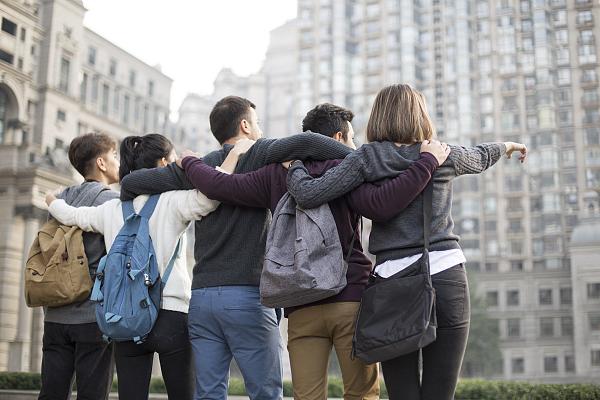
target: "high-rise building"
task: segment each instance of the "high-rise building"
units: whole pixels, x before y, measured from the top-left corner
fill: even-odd
[[[23,371],[40,370],[43,310],[26,308],[23,293],[23,271],[29,248],[40,226],[47,218],[43,196],[47,191],[74,184],[76,175],[69,164],[66,151],[71,140],[82,133],[101,131],[120,139],[128,135],[151,131],[161,132],[166,127],[172,81],[158,69],[148,65],[82,25],[85,8],[80,0],[5,0],[0,3],[1,28],[0,33],[0,370]]]
[[[594,311],[576,319],[574,298],[591,308],[600,306],[596,289],[600,284],[600,268],[588,268],[586,293],[577,293],[568,243],[581,211],[586,207],[585,194],[600,190],[600,94],[598,90],[600,25],[600,3],[590,0],[385,0],[298,0],[299,53],[298,93],[300,114],[321,101],[328,101],[349,107],[357,114],[354,125],[358,135],[362,135],[374,96],[385,84],[407,82],[424,92],[441,139],[450,143],[469,145],[487,141],[523,141],[532,149],[528,162],[521,166],[515,160],[503,161],[482,176],[464,177],[455,182],[453,213],[470,274],[476,278],[478,293],[488,299],[489,315],[498,322],[503,362],[498,378],[567,381],[600,378],[597,349],[600,344],[600,319]],[[587,351],[575,345],[577,337],[589,338]]]

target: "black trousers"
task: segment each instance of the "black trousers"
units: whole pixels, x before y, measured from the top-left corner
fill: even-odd
[[[421,350],[422,354],[422,379],[419,373],[419,351],[414,352],[382,363],[382,369],[390,400],[448,400],[453,399],[467,342],[470,319],[470,308],[469,291],[465,269],[462,263],[432,276],[432,282],[436,293],[437,337],[435,341]]]
[[[113,372],[113,346],[102,340],[102,335],[96,323],[78,324],[73,325],[45,322],[44,324],[42,366],[42,386],[39,396],[39,400],[64,400],[69,398],[73,381],[73,376],[75,373],[78,400],[96,400],[107,399],[112,382]]]
[[[194,373],[191,346],[188,334],[188,317],[186,313],[164,310],[160,310],[155,326],[144,342],[140,344],[132,342],[115,342],[115,355],[117,371],[119,398],[127,400],[147,400],[152,369],[154,353],[158,353],[162,372],[169,399],[186,400],[192,400],[194,389]]]

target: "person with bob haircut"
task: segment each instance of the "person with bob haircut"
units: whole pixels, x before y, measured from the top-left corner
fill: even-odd
[[[187,249],[185,232],[191,221],[201,219],[217,208],[219,203],[209,199],[197,190],[169,191],[161,195],[149,220],[149,229],[157,260],[159,270],[162,276],[170,259],[175,258],[169,279],[162,292],[161,307],[155,324],[148,336],[141,344],[130,341],[114,343],[118,382],[119,398],[130,400],[146,400],[148,396],[154,354],[158,352],[162,373],[169,398],[185,400],[192,400],[194,388],[194,372],[191,347],[188,334],[188,312],[191,294],[191,282],[186,263],[186,251],[176,253],[177,243],[181,239],[180,248]],[[85,231],[104,234],[104,246],[109,249],[124,224],[121,199],[116,198],[96,207],[72,207],[62,200],[56,199],[51,192],[46,198],[50,213],[63,224],[78,226]],[[121,142],[119,176],[121,180],[131,172],[144,168],[162,167],[176,160],[177,156],[172,143],[161,134],[148,134],[144,136],[128,136]],[[248,146],[246,142],[242,142],[232,149],[229,156],[220,166],[225,170],[232,173],[239,156]],[[138,213],[149,199],[149,195],[141,195],[132,200],[134,208]]]
[[[479,174],[492,166],[505,154],[509,159],[514,152],[520,152],[519,160],[523,163],[528,153],[524,144],[509,142],[495,142],[469,147],[449,145],[450,153],[446,161],[434,171],[430,244],[429,248],[430,272],[436,294],[437,340],[422,349],[381,363],[390,399],[444,400],[453,398],[466,346],[470,320],[469,290],[464,265],[466,260],[459,244],[459,236],[453,232],[454,224],[451,214],[452,196],[452,183],[456,177],[468,174]],[[347,157],[336,167],[329,170],[319,178],[313,178],[300,161],[292,163],[288,175],[288,188],[300,207],[312,208],[343,195],[357,186],[365,179],[367,168],[374,170],[385,167],[381,161],[398,155],[410,162],[419,158],[421,144],[436,137],[436,131],[428,113],[424,96],[409,85],[397,84],[383,88],[375,98],[366,132],[369,143]],[[386,207],[366,201],[356,205],[356,210],[373,221],[368,250],[376,256],[374,273],[383,278],[389,277],[412,265],[423,254],[423,202],[419,198],[399,213],[391,205]],[[419,371],[419,356],[422,351],[422,375]]]

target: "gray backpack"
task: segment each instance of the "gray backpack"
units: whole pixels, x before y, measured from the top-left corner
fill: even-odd
[[[313,209],[303,209],[298,207],[293,197],[287,192],[280,200],[273,215],[267,238],[265,258],[260,283],[261,302],[264,306],[276,308],[299,306],[321,300],[337,294],[346,286],[347,260],[354,244],[354,234],[346,259],[344,259],[335,221],[327,203]]]

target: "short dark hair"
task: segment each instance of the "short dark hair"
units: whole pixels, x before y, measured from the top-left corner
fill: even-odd
[[[236,96],[227,96],[216,103],[211,112],[209,118],[211,131],[216,139],[222,144],[228,140],[236,136],[238,131],[238,127],[241,121],[249,117],[249,108],[257,108],[252,102],[244,98]]]
[[[322,103],[310,110],[306,115],[302,122],[302,127],[303,131],[310,131],[332,137],[336,132],[341,132],[344,140],[347,140],[348,130],[349,132],[348,122],[352,121],[354,114],[348,109],[329,103]]]
[[[84,177],[91,173],[98,157],[112,150],[116,150],[117,145],[116,140],[104,133],[88,133],[72,140],[69,146],[68,153],[69,161],[78,172]]]

